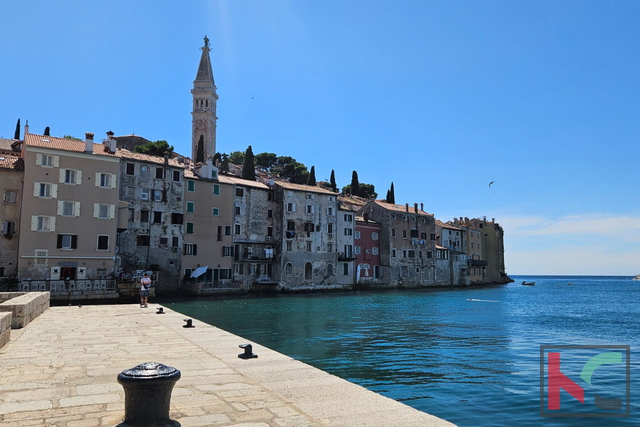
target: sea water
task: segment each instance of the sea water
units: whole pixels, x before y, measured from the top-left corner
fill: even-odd
[[[168,304],[170,308],[263,345],[413,407],[463,426],[568,425],[639,425],[640,417],[636,351],[640,348],[640,283],[628,277],[517,276],[514,283],[502,286],[344,293],[256,296],[191,300]],[[541,417],[541,411],[549,414],[545,385],[541,396],[541,380],[546,384],[546,355],[541,376],[541,345],[630,345],[630,417],[594,418],[567,417],[563,418]],[[580,377],[580,369],[590,357],[605,350],[561,350],[560,370],[585,389],[585,404],[580,403],[565,391],[561,391],[561,409],[555,413],[608,413],[593,406],[594,390],[606,398],[621,398],[626,409],[626,370],[614,365],[604,366],[593,375],[600,383],[587,384]],[[521,281],[535,281],[535,286],[522,286]]]

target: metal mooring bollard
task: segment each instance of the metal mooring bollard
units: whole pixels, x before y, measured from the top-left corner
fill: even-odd
[[[244,349],[244,353],[238,355],[239,358],[246,359],[255,358],[259,357],[257,355],[252,353],[252,345],[250,344],[241,344],[243,345],[239,345],[239,347]]]
[[[125,397],[125,415],[124,424],[134,426],[171,425],[180,425],[170,420],[169,415],[171,393],[175,383],[180,379],[181,375],[180,371],[172,367],[154,362],[147,362],[121,372],[116,379],[124,387]]]
[[[192,319],[185,319],[183,320],[187,323],[184,325],[183,324],[183,328],[192,328],[196,327],[192,324]]]

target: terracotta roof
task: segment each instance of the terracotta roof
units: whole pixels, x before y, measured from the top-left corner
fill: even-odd
[[[320,187],[315,186],[311,186],[299,184],[295,184],[287,182],[283,182],[275,181],[275,185],[283,187],[285,189],[309,192],[325,194],[336,196],[337,194],[329,190],[324,189]]]
[[[85,142],[86,141],[39,135],[29,133],[25,135],[25,142],[27,146],[47,148],[65,151],[84,153],[85,151]],[[98,155],[113,156],[115,155],[106,151],[104,145],[93,142],[93,154]]]
[[[19,171],[24,171],[24,161],[18,156],[4,154],[0,154],[0,169],[9,169]]]
[[[419,208],[417,213],[414,206],[409,205],[409,210],[407,211],[406,205],[400,205],[387,203],[384,199],[379,199],[372,202],[387,210],[391,211],[411,214],[415,214],[434,217],[434,215],[421,210]]]
[[[16,142],[18,140],[12,139],[6,139],[0,138],[0,151],[4,151],[5,152],[10,151],[8,152],[13,151],[12,146],[12,144]]]
[[[148,162],[158,164],[164,164],[164,157],[134,152],[130,151],[126,149],[117,149],[115,156],[120,157],[125,159],[129,159]],[[170,166],[180,168],[184,166],[177,161],[171,157],[168,161]]]
[[[247,186],[257,188],[268,190],[270,189],[268,186],[261,182],[242,179],[233,176],[223,175],[218,174],[218,178],[219,182],[223,183],[227,183],[235,185]]]
[[[462,228],[457,226],[445,223],[437,219],[435,221],[436,226],[437,226],[448,229],[459,230],[463,230]]]
[[[363,216],[356,216],[356,222],[365,222],[365,220]],[[370,224],[378,225],[378,223],[377,222],[370,219],[367,221],[366,222]]]

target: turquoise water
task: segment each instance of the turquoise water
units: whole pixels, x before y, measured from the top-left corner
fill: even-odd
[[[563,425],[637,425],[640,421],[634,352],[640,343],[639,307],[640,283],[625,277],[514,276],[515,283],[493,287],[455,289],[234,297],[168,303],[170,308],[268,347],[408,405],[464,426]],[[549,418],[540,416],[540,345],[631,345],[631,418]],[[585,388],[585,404],[577,403],[567,392],[561,391],[561,411],[602,412],[593,406],[594,390],[601,396],[625,398],[625,370],[618,368],[600,368],[599,383],[590,386],[580,379],[580,369],[588,359],[604,350],[566,350],[561,356],[561,371]],[[523,280],[536,282],[536,286],[521,286]]]

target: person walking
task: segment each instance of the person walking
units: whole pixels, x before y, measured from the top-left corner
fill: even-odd
[[[141,300],[140,307],[142,308],[146,308],[148,303],[148,297],[150,292],[151,280],[149,277],[148,273],[144,273],[144,275],[140,282],[141,282],[140,299]]]

